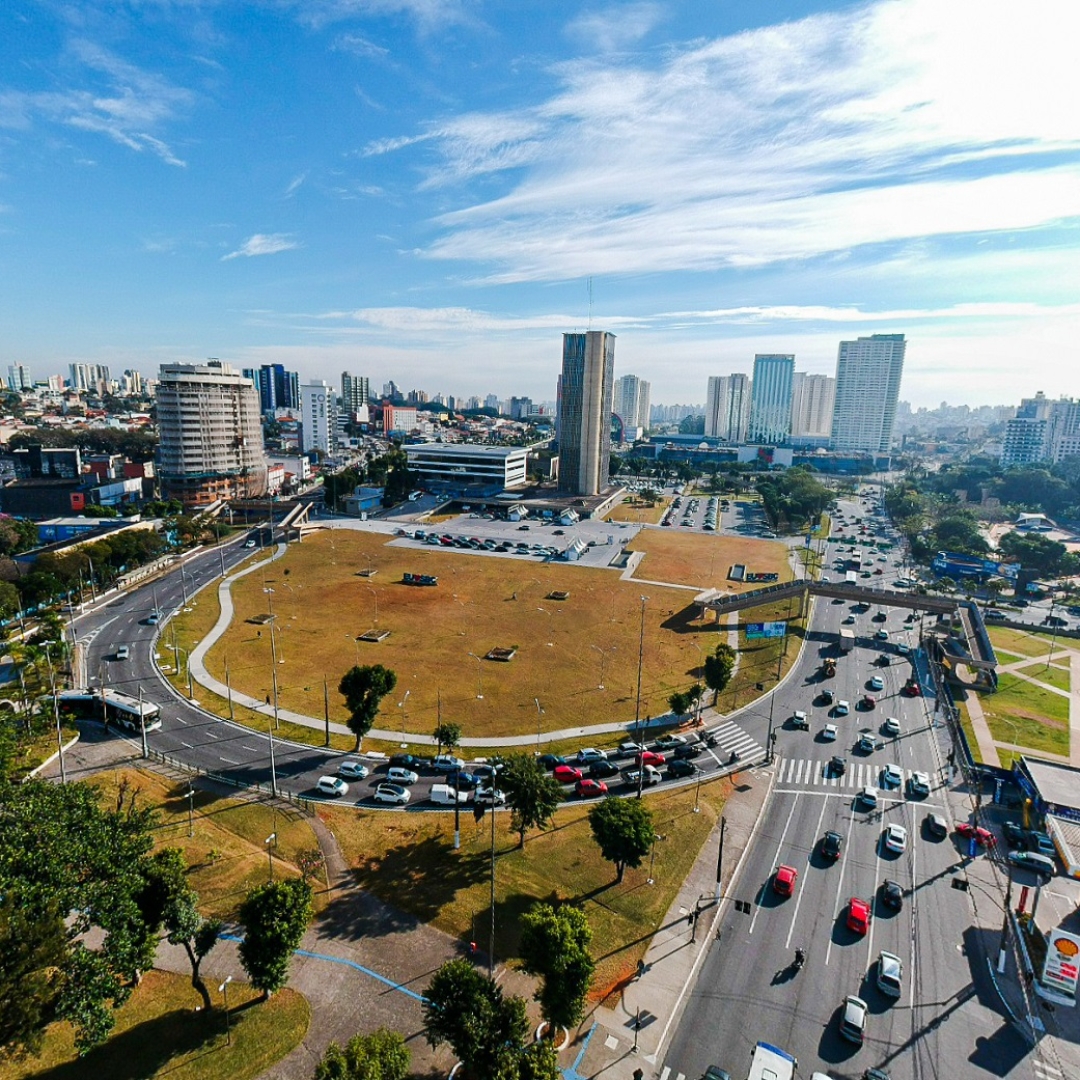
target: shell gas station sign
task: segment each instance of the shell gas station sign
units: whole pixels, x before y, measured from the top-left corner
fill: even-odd
[[[1078,978],[1080,971],[1080,937],[1056,929],[1050,931],[1047,937],[1047,956],[1041,981],[1044,987],[1068,999],[1070,1004],[1075,1004]]]

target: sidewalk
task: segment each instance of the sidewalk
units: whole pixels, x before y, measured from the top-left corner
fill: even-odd
[[[709,949],[717,946],[717,933],[729,911],[728,891],[750,843],[773,782],[773,768],[753,767],[738,775],[739,786],[726,805],[721,900],[717,906],[715,875],[720,837],[719,828],[711,834],[652,939],[641,975],[626,982],[588,1016],[572,1046],[559,1056],[567,1080],[602,1077],[606,1080],[634,1080],[637,1068],[648,1078],[659,1074],[663,1053],[682,1011],[688,992]],[[636,1021],[640,1025],[634,1050]]]

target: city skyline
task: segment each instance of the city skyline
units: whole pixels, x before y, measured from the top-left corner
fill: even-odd
[[[494,8],[442,0],[396,0],[363,6],[323,0],[151,6],[89,2],[3,9],[0,26],[13,62],[0,77],[0,256],[4,363],[26,365],[39,379],[80,362],[153,375],[161,364],[222,358],[238,369],[274,364],[335,386],[342,370],[459,396],[491,392],[551,400],[558,371],[553,345],[561,334],[600,326],[620,336],[620,368],[650,383],[657,401],[699,401],[708,377],[747,370],[755,353],[795,354],[807,374],[834,374],[837,342],[875,333],[906,333],[905,398],[916,408],[947,400],[979,405],[1016,401],[1031,392],[1025,367],[1038,355],[1064,395],[1080,395],[1080,365],[1074,363],[1080,275],[1072,234],[1080,214],[1080,142],[1070,108],[1080,89],[1066,34],[1071,5],[1051,0],[1025,6],[958,4],[789,0],[778,6],[636,2],[597,8],[556,0]]]

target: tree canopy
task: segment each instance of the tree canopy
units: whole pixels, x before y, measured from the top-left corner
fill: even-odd
[[[356,737],[356,750],[360,749],[362,740],[374,724],[382,699],[396,688],[397,678],[396,673],[380,664],[353,667],[342,677],[338,688],[345,700],[349,713],[348,726]]]
[[[523,848],[526,831],[534,828],[546,829],[552,821],[555,811],[562,802],[562,789],[556,780],[547,772],[533,755],[520,753],[507,756],[500,776],[499,784],[512,811],[512,826],[519,834],[519,848]]]
[[[618,883],[622,881],[626,867],[637,868],[649,852],[655,839],[651,813],[645,803],[639,800],[609,797],[594,806],[589,814],[589,824],[604,859],[615,864]]]
[[[572,1030],[582,1021],[584,1006],[595,967],[589,950],[592,934],[587,918],[579,908],[566,905],[555,908],[548,904],[538,903],[522,917],[520,951],[526,973],[542,978],[542,983],[535,995],[545,1019],[551,1024]]]
[[[314,1080],[404,1080],[408,1076],[411,1054],[401,1033],[381,1028],[372,1033],[355,1035],[343,1048],[332,1041],[316,1068]]]
[[[244,929],[244,938],[239,947],[239,957],[252,985],[267,997],[286,985],[291,959],[310,923],[313,913],[311,888],[307,881],[293,878],[282,881],[273,881],[251,890],[241,906],[238,918]]]

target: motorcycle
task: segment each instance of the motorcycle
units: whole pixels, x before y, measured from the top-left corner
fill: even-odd
[[[733,750],[730,755],[728,763],[733,764],[740,760],[740,756],[737,750]]]
[[[793,968],[797,972],[804,966],[806,958],[805,952],[801,948],[795,950],[795,956],[793,964]]]
[[[705,743],[708,748],[714,748],[717,744],[717,737],[713,734],[709,734],[706,739]]]

